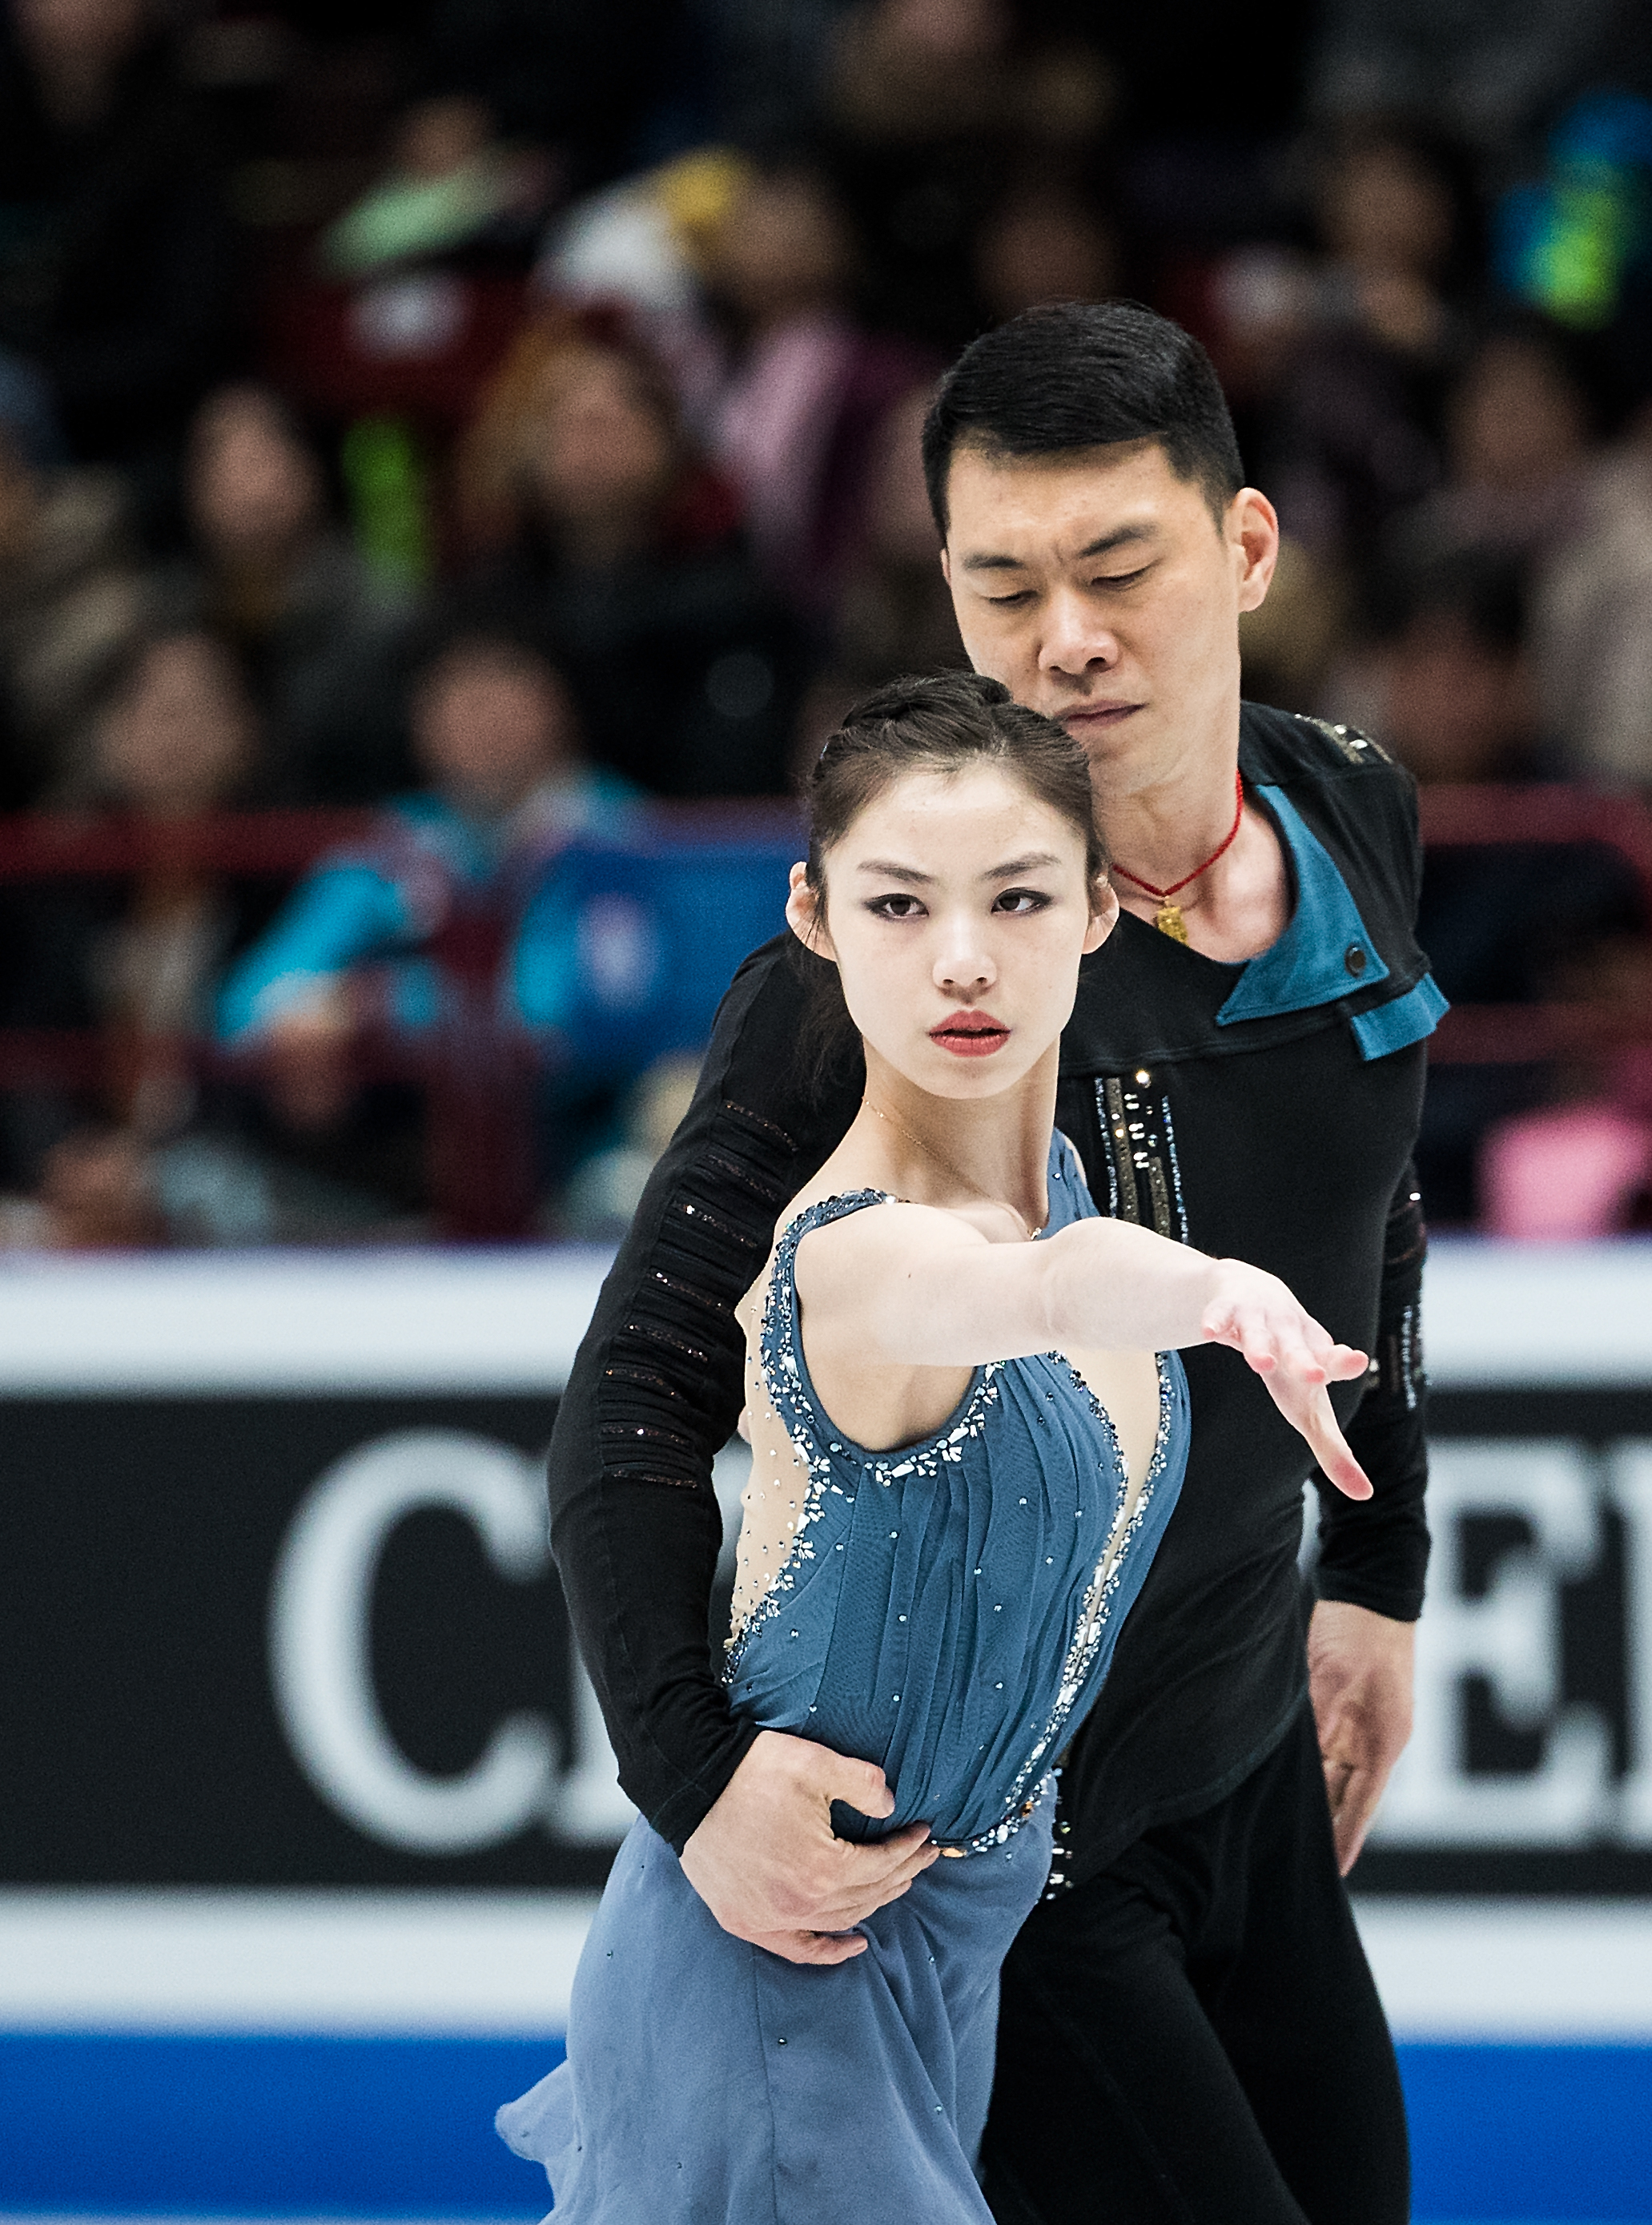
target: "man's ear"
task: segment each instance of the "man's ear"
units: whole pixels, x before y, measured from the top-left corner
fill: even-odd
[[[1228,536],[1234,549],[1240,612],[1257,609],[1265,599],[1279,557],[1280,531],[1277,514],[1269,499],[1254,488],[1245,487],[1234,498],[1228,513]]]
[[[816,955],[836,960],[820,897],[807,882],[806,865],[800,860],[790,868],[788,896],[784,911],[788,924],[800,941]]]
[[[940,552],[940,562],[945,581],[951,589],[952,580],[949,548],[943,543]]]
[[[1095,885],[1092,899],[1092,912],[1082,946],[1083,952],[1087,954],[1099,948],[1110,936],[1117,924],[1120,909],[1116,891],[1111,882],[1104,877]]]

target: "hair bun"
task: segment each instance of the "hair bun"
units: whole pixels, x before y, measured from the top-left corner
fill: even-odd
[[[903,675],[889,681],[858,702],[844,717],[841,732],[895,721],[927,713],[955,713],[961,708],[992,708],[1011,701],[1010,691],[998,680],[972,671],[952,670],[927,675]]]

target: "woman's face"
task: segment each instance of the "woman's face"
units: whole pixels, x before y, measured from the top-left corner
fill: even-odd
[[[954,773],[915,772],[900,779],[867,806],[823,859],[827,902],[824,922],[797,866],[787,916],[795,932],[839,966],[846,1005],[872,1059],[878,1057],[926,1093],[953,1099],[990,1098],[1018,1084],[1055,1044],[1073,1008],[1080,954],[1100,946],[1117,916],[1111,889],[1087,884],[1084,842],[1078,828],[1002,769],[983,766]]]

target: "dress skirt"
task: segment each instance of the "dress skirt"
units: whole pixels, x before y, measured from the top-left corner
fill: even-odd
[[[687,1880],[674,1849],[639,1818],[620,1851],[577,1971],[570,2010],[568,2060],[497,2115],[498,2130],[517,2153],[545,2165],[559,2225],[858,2225],[873,2215],[946,2225],[991,2225],[973,2172],[991,2089],[1000,1963],[1048,1880],[1054,1801],[1048,1787],[1033,1816],[1003,1844],[959,1860],[941,1859],[858,1927],[870,1943],[865,1953],[838,1967],[799,1966],[724,1932]],[[623,2177],[604,2184],[602,2158],[623,2158]]]

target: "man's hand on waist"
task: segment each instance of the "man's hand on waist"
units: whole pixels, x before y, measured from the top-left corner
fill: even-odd
[[[864,1952],[868,1942],[851,1928],[902,1894],[939,1855],[924,1823],[915,1824],[876,1845],[856,1844],[832,1835],[830,1804],[838,1799],[870,1816],[888,1816],[895,1803],[883,1773],[876,1765],[839,1755],[823,1746],[781,1733],[763,1730],[756,1739],[723,1792],[684,1846],[682,1871],[723,1929],[796,1963],[834,1964]]]
[[[1410,1735],[1415,1627],[1347,1601],[1321,1600],[1313,1609],[1307,1639],[1310,1690],[1325,1773],[1339,1869],[1345,1877],[1359,1854],[1389,1777]]]

